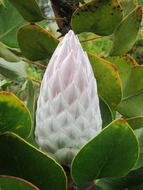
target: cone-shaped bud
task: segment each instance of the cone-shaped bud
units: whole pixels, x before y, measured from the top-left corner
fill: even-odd
[[[40,91],[37,108],[36,117],[36,128],[35,132],[36,140],[41,149],[52,156],[62,164],[69,165],[73,157],[81,147],[91,138],[97,135],[101,130],[102,121],[100,112],[96,81],[88,58],[86,53],[83,51],[78,38],[74,35],[73,31],[69,31],[64,38],[59,44],[54,53],[50,61],[43,78]]]

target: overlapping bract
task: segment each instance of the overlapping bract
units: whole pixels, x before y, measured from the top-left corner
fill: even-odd
[[[102,121],[100,112],[96,81],[86,53],[83,51],[78,38],[74,35],[73,31],[69,31],[64,38],[60,43],[55,51],[45,72],[41,86],[38,102],[36,116],[36,128],[35,132],[36,140],[41,149],[47,153],[51,155],[56,159],[62,164],[69,165],[72,159],[77,152],[81,147],[84,144],[91,138],[97,135],[101,131]]]

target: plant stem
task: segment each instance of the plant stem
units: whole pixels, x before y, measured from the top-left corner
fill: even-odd
[[[26,63],[34,65],[40,68],[45,70],[47,66],[34,62],[26,59],[24,59],[22,60],[26,62]]]
[[[28,80],[30,80],[38,84],[39,85],[41,85],[41,81],[30,77],[28,77]]]
[[[70,172],[70,168],[66,166],[63,166],[64,169],[67,175],[68,179],[68,190],[93,190],[95,186],[95,184],[96,183],[92,182],[88,184],[85,184],[81,186],[78,186],[75,184],[74,183],[71,176]]]
[[[59,17],[54,18],[44,17],[46,20],[59,21],[59,20],[62,21],[66,19],[64,18],[60,18],[62,17],[57,18]]]
[[[51,2],[56,19],[57,18],[63,18],[63,20],[56,20],[58,27],[59,27],[58,32],[60,32],[62,37],[63,36],[71,29],[70,23],[72,15],[74,11],[77,7],[74,5],[73,0],[51,0]]]
[[[81,40],[80,43],[82,43],[94,40],[101,38],[101,36],[96,36],[96,37],[85,40]]]

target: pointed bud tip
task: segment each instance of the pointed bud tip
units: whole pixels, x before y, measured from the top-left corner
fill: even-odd
[[[70,30],[61,41],[55,51],[49,63],[43,78],[39,96],[38,100],[38,104],[36,114],[36,124],[35,133],[36,141],[42,150],[48,154],[52,154],[54,158],[62,164],[66,165],[70,165],[71,161],[83,144],[101,131],[102,121],[100,112],[96,81],[89,61],[87,56],[83,50],[78,38],[75,34],[73,30]]]
[[[68,30],[70,31],[66,34],[71,35],[75,35],[74,31],[72,30]]]
[[[73,38],[77,37],[76,36],[76,35],[73,30],[69,30],[67,34],[65,36],[70,39]]]

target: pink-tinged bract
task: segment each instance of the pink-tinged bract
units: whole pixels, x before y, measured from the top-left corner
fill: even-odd
[[[78,39],[75,35],[73,31],[69,31],[65,36],[56,49],[50,61],[43,78],[41,86],[40,93],[37,106],[36,117],[36,127],[35,132],[36,140],[40,148],[45,152],[53,157],[62,164],[69,165],[74,156],[87,141],[101,132],[102,122],[100,111],[96,80],[93,73],[87,54],[83,50]]]

